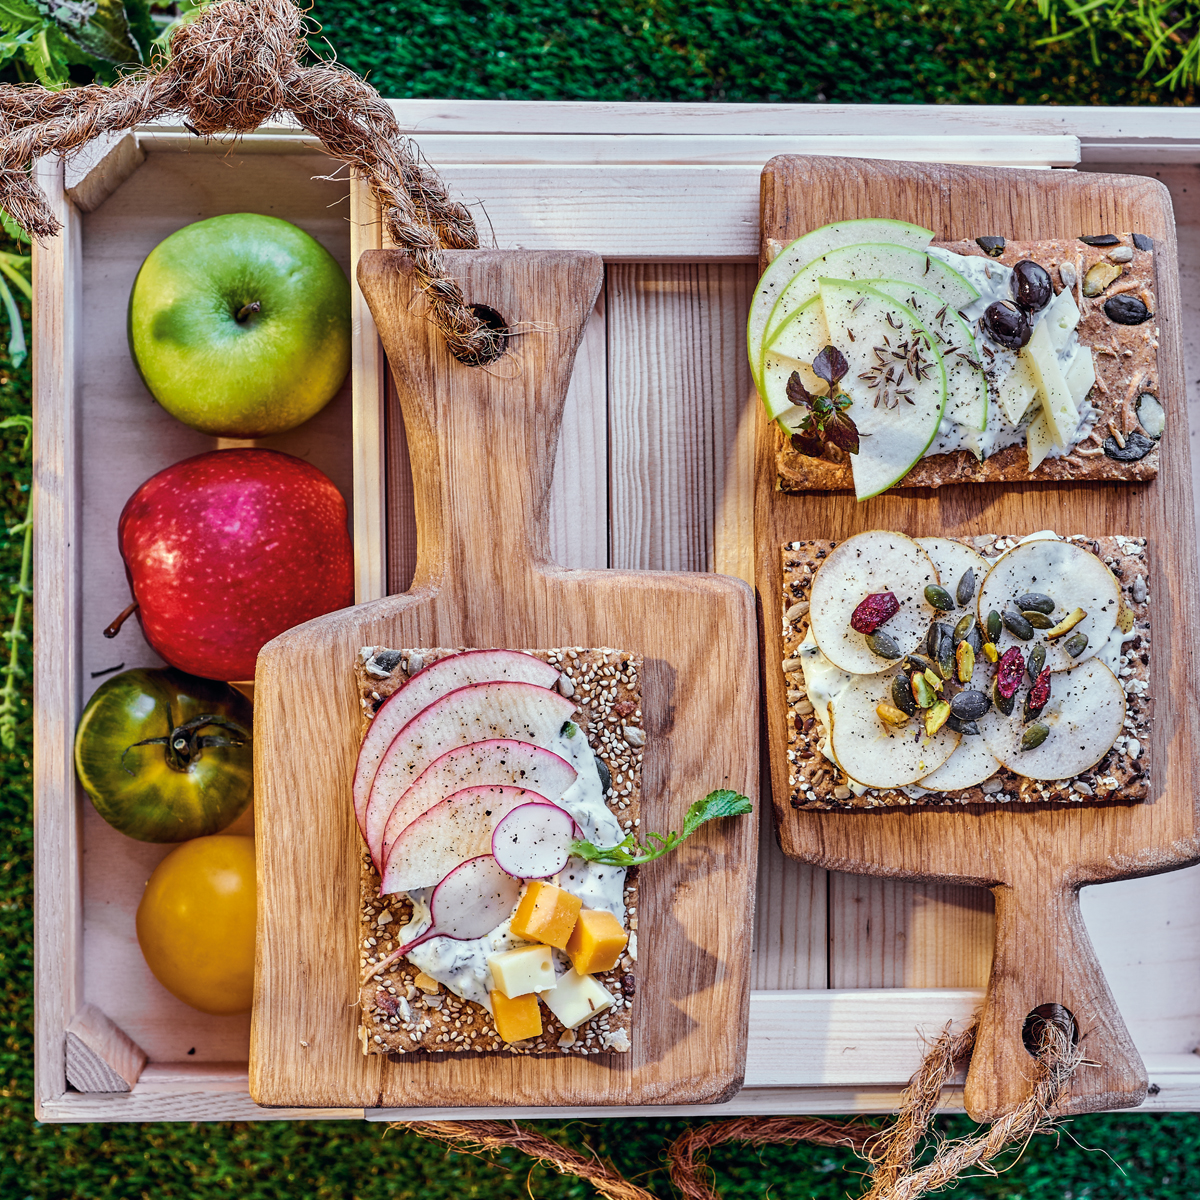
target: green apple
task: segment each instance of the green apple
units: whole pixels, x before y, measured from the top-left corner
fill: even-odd
[[[257,438],[291,429],[315,415],[337,393],[349,369],[351,337],[350,288],[344,272],[327,250],[302,230],[278,218],[248,213],[218,216],[186,226],[159,243],[142,264],[129,299],[128,328],[131,353],[147,388],[165,409],[190,427],[215,436]]]

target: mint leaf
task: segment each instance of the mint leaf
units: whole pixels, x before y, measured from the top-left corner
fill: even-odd
[[[627,867],[644,864],[659,858],[673,850],[706,822],[720,817],[745,815],[753,812],[753,804],[748,798],[730,789],[721,789],[692,804],[686,813],[682,833],[672,832],[665,836],[652,832],[646,834],[646,844],[639,844],[632,832],[614,847],[597,847],[593,843],[583,840],[572,842],[570,852],[573,856],[605,865]]]

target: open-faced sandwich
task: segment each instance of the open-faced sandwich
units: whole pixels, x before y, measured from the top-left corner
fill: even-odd
[[[784,545],[782,606],[791,801],[794,808],[870,808],[920,804],[1140,800],[1149,796],[1150,636],[1147,548],[1144,538],[1058,536],[1048,531],[1024,537],[914,538],[888,531],[869,531],[840,542],[796,541]]]
[[[861,501],[896,485],[936,487],[959,482],[1067,479],[1145,480],[1155,476],[1166,415],[1159,397],[1153,241],[1139,234],[1109,233],[1066,240],[1015,241],[988,234],[968,241],[934,244],[932,231],[898,221],[868,219],[827,225],[777,250],[755,291],[747,327],[751,368],[769,417],[776,423],[778,482],[784,491],[853,489]]]
[[[365,725],[354,784],[355,813],[366,844],[361,873],[361,1040],[364,1053],[454,1052],[575,1053],[627,1052],[631,1045],[631,1010],[637,991],[637,872],[607,861],[639,824],[643,732],[639,657],[605,648],[532,651],[363,648],[355,664]]]

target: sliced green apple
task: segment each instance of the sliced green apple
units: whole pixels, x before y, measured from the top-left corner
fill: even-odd
[[[918,785],[927,790],[944,792],[959,791],[975,786],[992,777],[1002,766],[988,748],[981,735],[963,735],[954,751],[945,763],[918,781]]]
[[[809,263],[792,278],[781,292],[769,316],[763,336],[763,346],[767,346],[789,316],[819,290],[819,281],[822,277],[849,280],[888,280],[919,285],[936,293],[954,309],[962,309],[979,298],[979,293],[963,276],[938,259],[917,250],[893,244],[863,243],[832,250]]]
[[[875,788],[894,788],[916,783],[949,760],[961,736],[944,725],[932,738],[927,737],[919,714],[900,727],[885,723],[876,712],[878,705],[890,702],[893,672],[879,675],[859,676],[830,703],[830,751],[840,767],[858,783]]]
[[[811,364],[829,340],[822,303],[819,295],[814,295],[808,302],[801,306],[780,332],[777,342],[764,357],[759,389],[770,419],[780,419],[786,426],[789,410],[795,409],[786,393],[786,385],[793,371],[798,371],[805,388],[812,394],[823,393],[828,387],[811,371]]]
[[[1120,683],[1105,664],[1093,659],[1071,670],[1053,675],[1050,700],[1034,722],[1024,722],[1020,704],[1008,718],[994,708],[978,720],[981,736],[996,759],[1018,774],[1032,779],[1051,780],[1071,778],[1099,763],[1120,734],[1125,716],[1125,695]],[[1033,740],[1028,735],[1034,723],[1049,729],[1043,741],[1031,749],[1022,748]]]
[[[1025,655],[1037,643],[1046,647],[1045,665],[1055,672],[1068,670],[1090,658],[1108,637],[1118,617],[1121,602],[1118,582],[1100,558],[1078,544],[1059,539],[1040,539],[1019,544],[997,559],[979,590],[978,613],[982,622],[992,610],[1000,613],[1017,608],[1019,598],[1034,592],[1049,597],[1056,605],[1049,619],[1057,623],[1079,607],[1087,614],[1065,637],[1048,640],[1043,630],[1034,629],[1035,638],[1023,642],[1004,628],[997,644],[1002,653],[1011,646],[1019,646]],[[1087,645],[1074,657],[1066,653],[1065,642],[1080,634],[1087,635]]]
[[[982,368],[980,354],[969,326],[948,303],[937,294],[919,285],[883,280],[872,286],[904,304],[913,311],[933,336],[946,368],[947,396],[944,417],[966,428],[983,431],[987,424],[987,384]]]
[[[924,454],[937,432],[946,403],[946,378],[944,365],[931,334],[911,309],[867,284],[822,279],[819,286],[831,342],[841,350],[850,366],[840,385],[852,402],[848,412],[861,437],[859,453],[850,457],[856,494],[860,502],[897,484]],[[887,371],[892,373],[893,384],[887,383]]]
[[[760,385],[763,337],[771,311],[780,293],[800,270],[811,262],[833,250],[849,245],[864,243],[890,243],[922,251],[933,239],[933,231],[892,219],[868,218],[831,223],[802,236],[783,248],[767,267],[754,291],[747,323],[747,350],[756,385]]]
[[[939,581],[933,562],[915,541],[896,532],[870,531],[847,538],[830,553],[815,576],[810,596],[811,630],[815,643],[831,664],[845,672],[869,674],[886,671],[895,663],[877,655],[868,647],[864,635],[853,629],[850,623],[854,611],[868,595],[891,591],[899,602],[899,611],[880,627],[893,639],[901,655],[913,652],[925,637],[935,612],[923,596],[925,587]]]

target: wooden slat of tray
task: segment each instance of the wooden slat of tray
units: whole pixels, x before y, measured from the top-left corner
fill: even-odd
[[[263,650],[256,679],[256,798],[259,865],[259,953],[251,1050],[251,1093],[266,1105],[622,1104],[717,1101],[737,1091],[744,1070],[756,829],[750,820],[706,826],[685,848],[641,872],[638,923],[639,981],[630,1054],[548,1057],[457,1055],[363,1056],[358,1040],[358,839],[349,794],[360,717],[351,669],[360,645],[611,646],[644,654],[643,710],[648,739],[643,777],[642,830],[678,827],[688,803],[716,787],[757,792],[757,682],[752,595],[745,583],[703,575],[562,570],[546,558],[550,474],[571,361],[601,278],[598,257],[558,252],[456,252],[446,256],[472,302],[488,304],[526,332],[513,355],[484,372],[455,363],[417,301],[410,263],[391,251],[365,255],[358,273],[389,353],[407,428],[422,542],[411,592],[326,617],[285,634]]]
[[[1197,627],[1197,568],[1181,342],[1181,314],[1175,232],[1169,196],[1161,183],[1141,177],[1089,175],[810,157],[774,159],[762,173],[763,237],[786,242],[831,220],[871,216],[913,220],[948,240],[990,233],[1029,239],[1133,229],[1156,238],[1162,399],[1169,416],[1159,480],[1145,485],[964,485],[931,492],[898,489],[860,506],[849,493],[788,496],[775,490],[774,431],[761,411],[758,420],[756,534],[773,792],[783,848],[791,856],[836,870],[992,887],[997,900],[997,939],[989,997],[966,1099],[973,1112],[987,1117],[1011,1107],[1023,1093],[1029,1062],[1019,1034],[1027,1012],[1052,1000],[1072,1009],[1098,1066],[1078,1074],[1063,1111],[1127,1106],[1144,1096],[1145,1075],[1095,960],[1079,915],[1077,890],[1083,884],[1167,870],[1200,858],[1197,840],[1197,722],[1194,641],[1168,635]],[[1160,698],[1151,748],[1154,798],[1145,804],[1018,810],[821,813],[791,810],[786,758],[786,706],[779,615],[781,589],[780,546],[789,539],[812,537],[841,539],[868,528],[898,529],[914,536],[1030,532],[1050,526],[1067,533],[1133,533],[1151,539],[1154,645],[1152,695]]]

